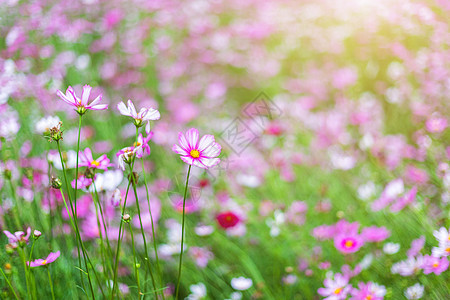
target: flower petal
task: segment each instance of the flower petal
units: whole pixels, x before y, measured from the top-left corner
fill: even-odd
[[[123,102],[120,102],[117,106],[117,108],[121,114],[127,116],[131,116],[131,114],[126,106]]]
[[[129,99],[127,103],[128,104],[128,108],[132,117],[136,119],[138,116],[134,105],[130,99]]]
[[[188,153],[186,150],[175,144],[172,148],[172,152],[173,151],[176,153],[184,156],[185,155],[189,155],[189,151]]]
[[[199,134],[198,130],[194,128],[190,128],[186,133],[186,138],[188,143],[191,148],[195,148],[196,149],[198,148],[198,144]]]
[[[88,104],[88,101],[92,87],[88,85],[84,85],[83,88],[81,98],[81,103],[84,107],[85,106]]]

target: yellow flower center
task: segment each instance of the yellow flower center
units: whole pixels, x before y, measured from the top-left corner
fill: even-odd
[[[365,300],[372,300],[373,298],[373,296],[369,294],[369,296],[368,294],[365,298]]]
[[[141,145],[141,143],[140,142],[136,142],[133,144],[135,148],[136,147],[137,147]]]
[[[354,244],[354,242],[350,240],[347,240],[345,243],[345,247],[347,248],[351,248]]]
[[[91,165],[97,166],[97,168],[100,164],[98,161],[94,160],[91,162]]]
[[[334,290],[334,294],[336,294],[337,295],[341,293],[342,289],[341,287],[339,288],[338,288]]]
[[[440,265],[438,264],[440,263],[436,262],[432,264],[433,268],[436,268]]]
[[[449,247],[444,250],[449,253],[450,253],[450,247]]]
[[[43,265],[47,264],[47,260],[43,260],[41,264]]]
[[[194,149],[195,150],[191,150],[190,153],[191,157],[194,158],[198,158],[200,156],[200,152],[198,150]]]

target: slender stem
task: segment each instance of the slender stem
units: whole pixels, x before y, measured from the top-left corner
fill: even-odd
[[[0,270],[9,287],[10,287],[10,289],[14,295],[15,299],[19,300],[19,299],[15,291],[7,277],[1,267]]]
[[[87,265],[87,260],[89,260],[95,276],[97,277],[95,270],[84,247],[79,230],[76,212],[74,210],[74,204],[75,204],[75,210],[76,210],[76,203],[71,202],[71,200],[68,181],[63,159],[60,147],[59,141],[57,141],[57,145],[59,153],[63,171],[64,178],[67,186],[69,200],[75,227],[77,242],[79,265],[81,280],[83,287],[84,286],[81,267],[80,246],[82,251],[86,270],[87,275],[90,288],[93,299],[95,299],[95,297],[91,279],[89,269]],[[103,292],[101,285],[100,286],[100,290]],[[78,182],[76,177],[75,184]],[[76,194],[76,188],[75,191]]]
[[[69,184],[66,172],[59,141],[56,141],[59,154],[62,167],[63,171],[63,174],[66,186],[69,201],[72,214],[72,216],[76,216],[74,214],[74,209],[71,195],[69,187]],[[76,234],[77,250],[78,256],[78,260],[80,272],[80,278],[83,289],[85,291],[85,287],[83,279],[83,272],[82,272],[80,248],[79,242],[77,236],[77,232]],[[73,226],[76,233],[77,231],[77,227],[76,227],[74,222],[73,221]],[[72,221],[71,215],[68,210],[67,212]],[[67,210],[67,206],[66,201],[64,200],[65,205]],[[64,199],[64,195],[61,189],[61,193]]]
[[[13,210],[14,220],[15,224],[18,230],[21,226],[20,225],[20,218],[18,209],[19,205],[19,204],[16,192],[11,178],[9,178],[9,182],[12,194],[12,196],[15,202],[15,205]]]
[[[31,294],[31,290],[29,285],[28,270],[26,263],[26,256],[25,251],[22,247],[19,252],[23,263],[25,274],[26,283],[27,291],[27,295],[30,296]]]
[[[129,228],[132,241],[133,258],[134,264],[135,275],[138,289],[139,300],[141,297],[141,291],[139,277],[139,272],[137,266],[137,262],[136,255],[134,238],[133,231],[131,225],[131,223],[129,223]]]
[[[155,299],[158,299],[157,287],[156,286],[152,269],[151,268],[150,262],[148,254],[147,246],[144,229],[143,230],[143,225],[140,211],[140,207],[138,197],[136,186],[135,178],[132,178],[132,183],[134,191],[136,203],[140,225],[141,232],[143,239],[145,255],[145,258],[148,269],[149,270],[153,286],[155,295]]]
[[[80,144],[81,125],[82,121],[82,116],[80,113],[79,117],[78,136],[77,142],[76,159],[76,163],[75,182],[74,196],[75,212],[75,218],[77,218],[77,195],[78,169],[79,152]]]
[[[152,214],[148,188],[146,179],[146,175],[145,171],[144,160],[142,156],[141,160],[142,164],[142,168],[144,183],[146,189],[146,193],[148,205],[149,212],[151,221],[152,231],[152,235],[154,251],[156,260],[156,264],[159,278],[160,278],[160,282],[162,287],[164,286],[163,279],[160,267],[158,253],[157,248],[157,244],[155,232],[155,228],[153,219]],[[165,299],[164,292],[162,292],[162,296],[163,300]]]
[[[116,252],[115,263],[113,281],[113,286],[111,296],[111,300],[114,299],[114,295],[117,277],[119,259],[119,255],[121,242],[121,236],[123,220],[122,220],[126,206],[128,195],[129,190],[131,183],[133,172],[135,159],[133,156],[133,161],[131,167],[131,171],[128,184],[127,186],[125,198],[121,213],[121,220],[119,226],[118,242]],[[136,128],[135,142],[137,143],[138,135],[138,128]]]
[[[49,280],[50,288],[51,288],[52,300],[55,300],[54,289],[53,290],[53,285],[50,273],[48,266],[46,267],[47,271]]]
[[[186,181],[184,196],[183,201],[182,225],[182,232],[181,247],[180,252],[179,267],[177,284],[176,289],[176,295],[175,300],[179,299],[178,298],[179,288],[181,278],[182,260],[183,255],[184,237],[185,217],[185,204],[187,193],[189,178],[191,169],[191,165],[189,165]]]

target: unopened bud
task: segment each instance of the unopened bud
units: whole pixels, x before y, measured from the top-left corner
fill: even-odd
[[[5,263],[4,266],[4,270],[5,274],[10,275],[12,272],[12,265],[9,263]]]
[[[95,175],[95,169],[91,168],[88,168],[86,169],[84,174],[86,178],[93,179]]]
[[[127,223],[129,223],[130,219],[131,221],[131,216],[129,214],[125,214],[123,217],[123,221]]]
[[[5,246],[5,250],[7,254],[13,254],[15,251],[15,247],[14,247],[10,244],[8,244]]]
[[[42,234],[40,231],[36,230],[35,229],[33,233],[34,239],[36,239],[37,240]]]
[[[58,178],[52,177],[51,182],[51,184],[52,188],[56,189],[60,189],[62,185],[62,181]]]
[[[140,263],[136,263],[136,267],[138,270],[141,266]]]
[[[12,174],[11,170],[7,169],[5,169],[4,172],[4,176],[7,180],[11,180],[12,176]]]

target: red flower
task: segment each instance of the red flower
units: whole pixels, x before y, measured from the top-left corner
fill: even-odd
[[[217,215],[217,220],[220,226],[225,229],[233,227],[238,224],[240,220],[238,216],[232,212],[228,211],[230,212],[224,212]]]

